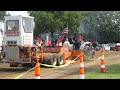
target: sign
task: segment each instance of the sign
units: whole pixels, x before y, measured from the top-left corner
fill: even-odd
[[[58,52],[61,51],[57,48],[43,48],[43,52]]]
[[[24,44],[31,44],[31,40],[32,40],[30,35],[24,35]]]
[[[18,31],[6,31],[5,34],[7,36],[19,36],[20,34],[20,32]]]

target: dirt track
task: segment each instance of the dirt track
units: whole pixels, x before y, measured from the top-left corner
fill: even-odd
[[[41,76],[40,74],[41,79],[75,79],[77,75],[79,78],[79,62],[77,62],[72,64],[71,64],[65,67],[59,68],[51,68],[41,67]],[[21,74],[27,71],[29,69],[27,69],[20,67],[9,67],[9,64],[7,63],[0,63],[0,79],[12,79]],[[106,67],[108,65],[119,63],[120,63],[120,59],[119,61],[120,55],[119,56],[120,52],[120,51],[105,51],[105,63]],[[85,72],[90,72],[95,70],[93,69],[100,68],[100,60],[93,60],[95,61],[84,61]],[[19,78],[20,79],[34,79],[34,70],[33,70],[28,73]],[[101,53],[100,55],[100,51],[98,51],[97,53],[96,51],[95,59],[98,59],[96,58],[100,57]]]

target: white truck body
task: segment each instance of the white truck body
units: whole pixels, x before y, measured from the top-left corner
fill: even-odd
[[[24,17],[20,15],[18,16],[5,16],[5,34],[4,41],[5,45],[4,43],[5,46],[10,45],[26,46],[33,46],[33,31],[32,31],[34,27],[33,26],[32,19],[33,21],[34,17],[29,17],[31,16]],[[18,29],[16,29],[14,31],[14,27]]]
[[[102,47],[106,50],[104,51],[109,51],[110,49],[110,45],[108,44],[102,44]]]
[[[21,57],[20,55],[22,51],[20,51],[24,48],[28,47],[32,47],[33,45],[33,40],[34,24],[34,17],[28,16],[24,16],[18,15],[16,16],[7,16],[3,17],[5,18],[5,28],[4,26],[5,30],[4,37],[5,55],[5,61],[10,63],[11,62],[15,62],[22,63],[22,62],[24,63],[22,59],[21,61]],[[26,63],[27,61],[30,62],[29,58],[25,57],[27,58],[24,58],[24,62],[26,59]]]

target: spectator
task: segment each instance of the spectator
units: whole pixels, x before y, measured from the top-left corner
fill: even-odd
[[[79,41],[75,40],[74,44],[75,50],[79,50],[80,48],[81,43]]]
[[[90,50],[90,44],[86,44],[84,48],[85,52],[86,51]]]
[[[61,41],[58,45],[58,46],[62,46],[62,42]]]
[[[96,48],[97,47],[97,43],[94,41],[92,44],[93,48]]]
[[[44,38],[42,41],[43,43],[42,44],[43,46],[47,46],[47,42]]]
[[[67,40],[63,43],[63,47],[67,47],[70,51],[70,41],[69,43],[68,38],[65,39]]]
[[[48,46],[52,46],[52,44],[51,40],[48,40]]]
[[[97,45],[98,44],[94,41],[92,44],[93,48],[93,51],[92,58],[94,58],[95,53]]]
[[[85,54],[87,57],[94,58],[94,54],[93,50],[92,45],[90,42],[89,44],[87,44],[84,46]]]
[[[56,44],[56,40],[52,40],[52,46],[55,46]]]
[[[43,42],[42,41],[40,38],[36,38],[34,44],[39,47],[41,46]]]

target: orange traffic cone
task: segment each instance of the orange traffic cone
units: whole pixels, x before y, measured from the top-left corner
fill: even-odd
[[[40,68],[39,59],[36,60],[35,73],[35,79],[40,79]]]
[[[83,54],[82,52],[79,58],[80,60],[80,79],[84,79],[84,69],[83,58]]]
[[[102,48],[101,51],[101,57],[102,55],[101,62],[101,71],[102,73],[106,71],[105,67],[104,54],[104,48]]]

